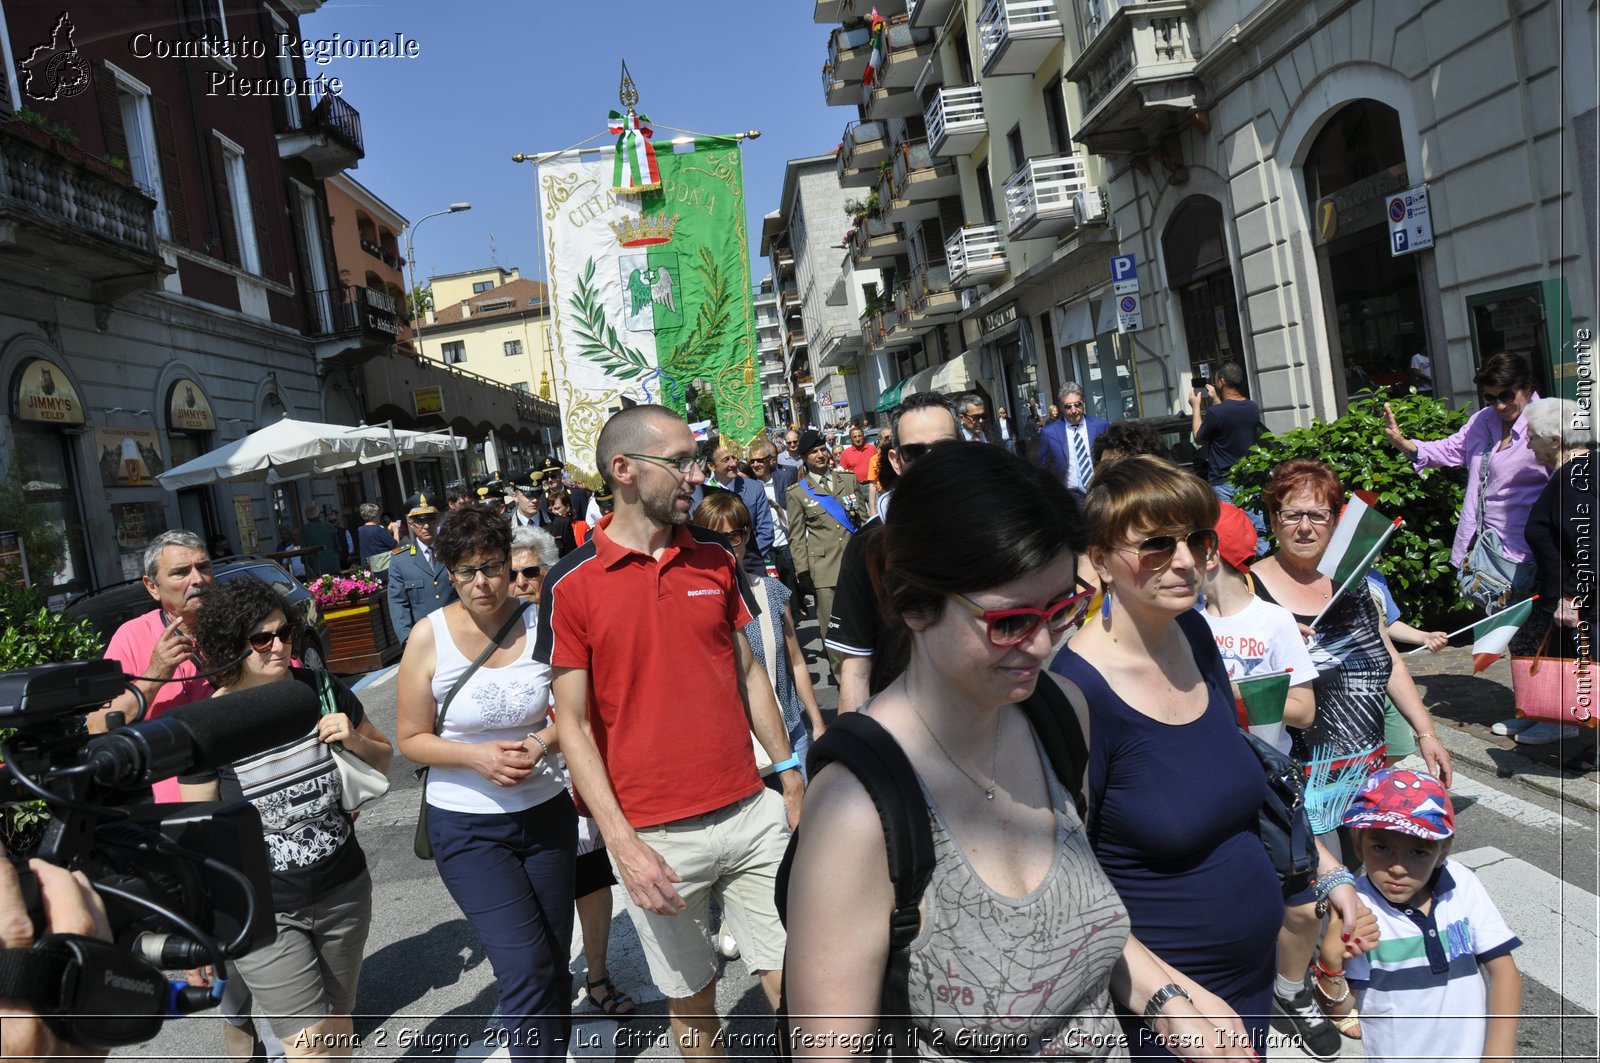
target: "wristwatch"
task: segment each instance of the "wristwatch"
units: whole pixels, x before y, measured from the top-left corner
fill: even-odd
[[[1185,989],[1175,983],[1168,983],[1155,991],[1149,998],[1144,1009],[1144,1015],[1148,1021],[1153,1022],[1158,1019],[1164,1017],[1163,1009],[1166,1003],[1177,997],[1181,997],[1193,1004],[1192,997]]]

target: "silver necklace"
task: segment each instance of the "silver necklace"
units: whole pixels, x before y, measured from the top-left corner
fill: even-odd
[[[993,781],[987,785],[962,766],[946,748],[919,714],[913,713],[923,728],[950,763],[984,792],[985,800],[992,801],[998,784]],[[997,712],[994,746],[994,754],[991,770],[991,781],[997,776],[998,747],[1001,721],[1002,717]]]

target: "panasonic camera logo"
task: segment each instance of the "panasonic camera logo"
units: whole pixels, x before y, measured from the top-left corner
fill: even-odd
[[[150,993],[154,987],[154,983],[149,979],[144,980],[122,976],[106,970],[104,977],[105,985],[125,992],[138,993]]]

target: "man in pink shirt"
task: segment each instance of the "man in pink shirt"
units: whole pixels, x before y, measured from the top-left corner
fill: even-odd
[[[212,563],[200,537],[191,531],[170,530],[155,537],[144,552],[144,587],[159,607],[123,623],[110,639],[103,658],[116,661],[133,680],[148,708],[141,716],[139,701],[132,692],[124,692],[106,708],[89,716],[89,731],[97,733],[105,731],[107,714],[121,711],[126,722],[157,718],[170,708],[209,697],[213,688],[208,680],[196,678],[200,670],[193,658],[193,628],[205,596],[213,584]],[[156,800],[178,800],[176,779],[156,784]]]

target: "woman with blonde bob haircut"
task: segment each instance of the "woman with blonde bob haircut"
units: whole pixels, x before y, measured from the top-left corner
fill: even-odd
[[[1097,475],[1086,497],[1090,561],[1104,593],[1104,606],[1057,657],[1051,669],[1077,687],[1072,700],[1089,705],[1089,837],[1101,864],[1128,909],[1131,931],[1166,964],[1191,978],[1243,1018],[1256,1052],[1264,1051],[1275,971],[1275,949],[1285,898],[1257,830],[1257,816],[1268,791],[1260,764],[1239,731],[1231,685],[1207,622],[1194,609],[1206,565],[1217,553],[1218,502],[1206,482],[1163,459],[1137,455],[1108,466]],[[1124,1012],[1122,1022],[1139,1058],[1167,1058],[1166,1050],[1141,1037],[1141,1026]],[[1334,901],[1354,913],[1354,887],[1342,886]]]

